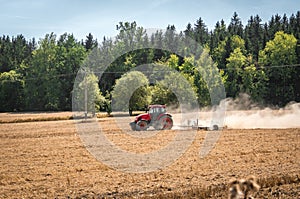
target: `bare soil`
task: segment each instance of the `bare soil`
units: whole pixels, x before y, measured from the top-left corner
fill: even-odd
[[[226,198],[228,190],[228,181],[233,178],[242,178],[252,175],[256,176],[262,188],[255,196],[259,198],[300,198],[300,129],[224,129],[213,150],[204,158],[199,158],[199,150],[207,132],[198,130],[195,140],[185,153],[171,165],[161,170],[148,173],[124,173],[113,169],[96,160],[86,149],[77,133],[74,121],[69,120],[61,121],[47,121],[19,123],[0,123],[0,198]],[[151,137],[143,139],[134,138],[123,132],[116,126],[113,118],[106,118],[99,121],[110,140],[125,150],[137,153],[145,153],[158,149],[169,142],[176,135],[176,130],[162,131]]]

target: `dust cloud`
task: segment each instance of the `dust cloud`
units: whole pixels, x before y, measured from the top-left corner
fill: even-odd
[[[172,107],[168,107],[168,112],[172,114],[174,122],[174,127],[171,129],[188,129],[194,126],[203,127],[212,127],[212,125],[216,125],[221,128],[236,129],[275,129],[296,128],[300,128],[300,103],[291,102],[282,108],[274,107],[267,107],[253,102],[248,94],[241,94],[235,99],[227,98],[221,102],[220,109],[225,110],[224,116],[221,111],[216,108],[212,109],[208,107],[203,107],[198,110],[187,110],[183,111]]]
[[[292,102],[288,104],[283,108],[277,108],[263,107],[257,104],[252,102],[250,96],[245,94],[241,94],[237,99],[233,99],[227,98],[221,103],[225,103],[226,115],[224,121],[226,127],[231,129],[243,129],[272,128],[276,129],[289,128],[300,128],[300,103]]]

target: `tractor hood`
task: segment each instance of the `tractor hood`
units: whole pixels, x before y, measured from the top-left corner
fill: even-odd
[[[142,119],[143,120],[149,121],[151,119],[149,113],[144,113],[142,114],[141,114],[137,116],[136,116],[135,120],[136,122]]]

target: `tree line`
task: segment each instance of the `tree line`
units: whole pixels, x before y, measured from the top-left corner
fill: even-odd
[[[126,73],[137,66],[145,64],[156,64],[148,70],[155,70],[155,66],[164,65],[176,71],[187,79],[196,95],[198,102],[201,106],[211,105],[208,82],[204,81],[206,73],[200,69],[207,66],[206,71],[211,71],[212,66],[217,67],[218,73],[225,87],[226,97],[236,98],[241,93],[246,93],[250,95],[253,101],[264,104],[278,106],[283,106],[292,101],[300,101],[300,86],[299,82],[300,72],[300,11],[288,17],[277,15],[272,16],[270,20],[264,23],[258,15],[250,17],[247,24],[243,25],[241,20],[235,11],[228,26],[223,20],[217,22],[213,30],[209,30],[204,22],[200,17],[194,24],[188,23],[185,30],[177,33],[175,25],[169,25],[164,32],[158,31],[148,35],[143,27],[139,27],[135,22],[121,22],[117,25],[118,35],[114,38],[105,38],[100,42],[89,33],[84,40],[78,41],[73,35],[68,33],[58,36],[52,32],[36,42],[35,38],[28,40],[22,35],[0,37],[0,111],[51,110],[71,110],[73,88],[76,76],[81,66],[95,49],[106,56],[102,59],[112,56],[117,52],[121,52],[125,49],[135,49],[119,56],[111,63],[101,75],[100,81],[93,76],[88,78],[88,82],[94,82],[93,90],[97,90],[97,109],[110,111],[111,98],[118,95],[117,90],[124,92],[124,88],[120,87],[118,83],[123,82],[131,83],[133,77],[137,76],[148,85],[135,91],[129,102],[130,109],[140,109],[149,103],[176,104],[179,100],[173,91],[166,87],[171,78],[176,79],[175,73],[151,84],[152,77],[137,73],[130,75]],[[188,56],[188,51],[202,52],[199,57]],[[198,47],[190,43],[191,39],[201,45],[201,49],[193,49]],[[156,48],[141,48],[150,45]],[[120,104],[115,106],[125,106]]]

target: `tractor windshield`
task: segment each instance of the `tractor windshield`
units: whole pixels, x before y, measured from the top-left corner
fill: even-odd
[[[152,114],[156,114],[165,113],[166,111],[167,110],[163,107],[152,107],[151,109],[150,107],[149,113]]]
[[[156,121],[157,119],[157,117],[158,119],[160,115],[165,113],[166,111],[167,110],[163,107],[159,106],[153,106],[155,107],[151,107],[149,111],[150,116],[152,121]]]

